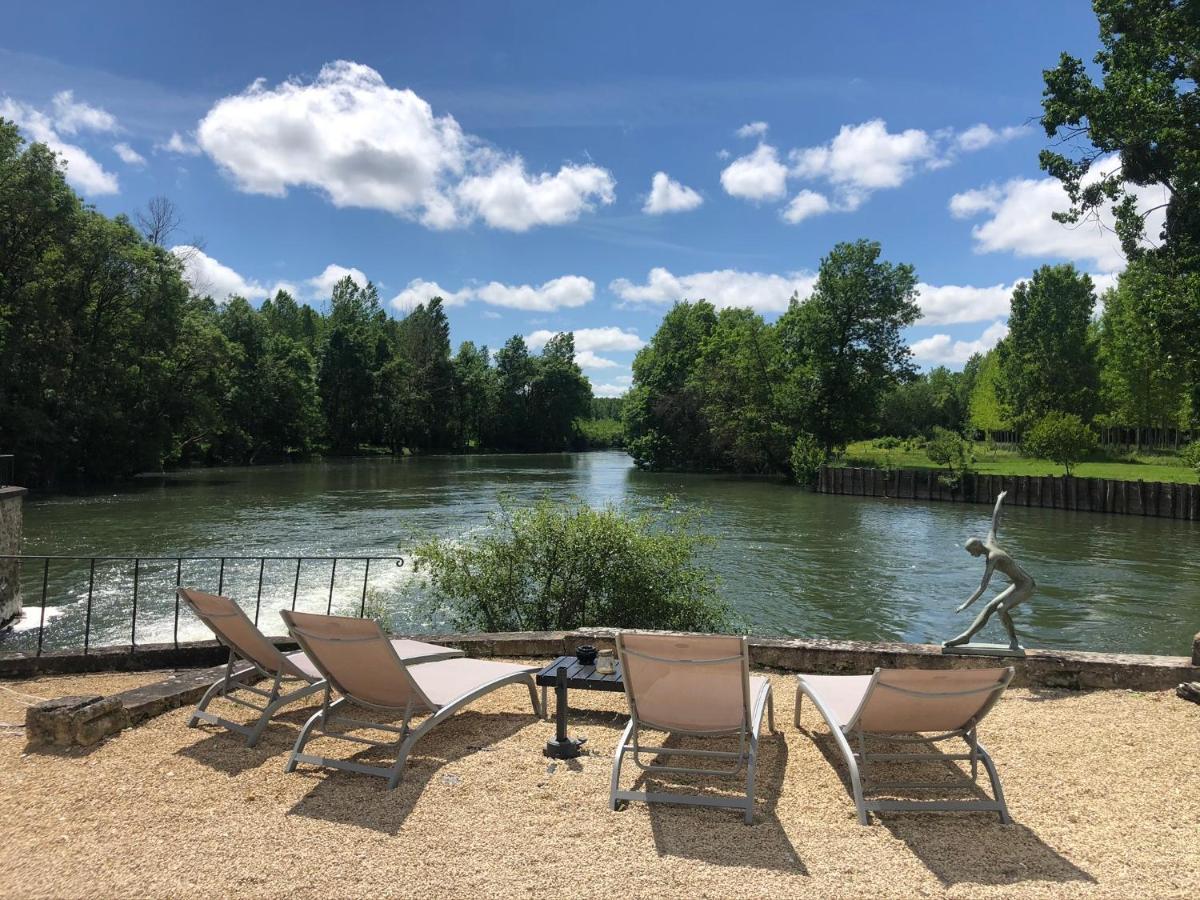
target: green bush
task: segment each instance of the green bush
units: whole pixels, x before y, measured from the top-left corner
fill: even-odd
[[[956,432],[935,425],[932,437],[925,446],[925,451],[930,460],[936,464],[947,467],[948,473],[942,477],[943,481],[953,488],[958,488],[963,476],[973,471],[974,461],[972,443]]]
[[[878,448],[886,450],[897,449],[902,445],[901,439],[894,436],[884,436],[874,440],[873,445]]]
[[[626,434],[623,422],[618,419],[577,419],[576,424],[579,440],[580,449],[594,450],[605,449],[619,449],[625,446]]]
[[[722,631],[730,627],[730,610],[716,595],[716,574],[696,557],[712,541],[699,531],[694,515],[677,513],[668,502],[655,512],[628,513],[613,507],[593,509],[577,499],[561,505],[546,498],[532,507],[514,507],[504,500],[486,528],[458,540],[432,539],[415,548],[415,570],[427,576],[431,602],[439,614],[448,612],[456,628],[492,631],[563,630],[592,626],[693,631]]]
[[[796,440],[792,447],[790,458],[793,478],[799,484],[809,487],[815,486],[821,466],[827,463],[829,458],[824,448],[814,436],[803,432]]]
[[[1195,470],[1200,476],[1200,440],[1192,442],[1184,447],[1180,452],[1180,456],[1184,463]]]
[[[1026,435],[1022,445],[1023,452],[1027,455],[1044,458],[1063,465],[1067,475],[1071,474],[1074,465],[1096,449],[1097,441],[1096,432],[1077,415],[1070,413],[1050,412],[1037,422]]]

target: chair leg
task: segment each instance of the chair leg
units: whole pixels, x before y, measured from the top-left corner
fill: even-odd
[[[768,726],[771,733],[777,733],[775,722],[774,711],[773,692],[768,685],[767,707],[768,719]]]
[[[324,687],[325,692],[321,708],[311,716],[306,722],[297,738],[285,767],[285,772],[294,772],[298,763],[298,758],[309,739],[313,728],[320,722],[322,728],[328,728],[328,713],[344,702],[345,698],[341,698],[331,703],[331,690],[327,683]]]
[[[849,771],[853,796],[856,807],[859,824],[865,826],[870,824],[865,804],[860,774],[855,755],[835,718],[816,695],[808,691],[802,681],[798,690],[809,698],[825,720],[835,741],[845,760]],[[797,704],[797,717],[798,715],[800,693],[798,693]]]
[[[749,756],[747,763],[745,825],[753,825],[754,809],[755,783],[758,749],[758,739],[756,734],[752,734],[750,739]]]
[[[801,714],[803,693],[801,689],[797,688],[794,710],[794,724],[797,729],[801,729]]]
[[[618,743],[614,755],[612,771],[610,781],[610,790],[609,809],[615,811],[617,807],[616,795],[618,788],[622,763],[634,725],[634,721],[631,717]]]
[[[277,712],[284,707],[304,697],[323,689],[324,685],[320,683],[307,686],[279,697],[277,688],[273,692],[274,700],[265,708],[248,736],[247,747],[254,747]]]
[[[224,689],[227,683],[226,677],[224,676],[209,687],[197,705],[187,723],[187,727],[196,727],[201,720],[200,714],[205,711],[213,699],[224,693]]]
[[[545,714],[545,690],[543,689],[541,703],[539,700],[537,688],[531,676],[527,683],[535,717],[541,719]]]
[[[975,748],[990,778],[994,800],[999,806],[999,816],[1002,824],[1012,824],[1012,819],[1008,811],[999,776],[990,756],[984,748],[976,740]]]

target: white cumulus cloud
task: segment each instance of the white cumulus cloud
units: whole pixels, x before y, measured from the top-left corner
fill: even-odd
[[[783,210],[781,216],[787,223],[796,224],[809,217],[822,214],[830,211],[831,205],[827,197],[820,193],[805,189],[798,192]]]
[[[618,376],[606,383],[592,385],[593,396],[602,397],[617,397],[622,396],[628,391],[632,384],[632,376]]]
[[[391,306],[397,310],[406,313],[436,297],[441,297],[446,306],[462,306],[475,295],[470,287],[457,291],[452,291],[444,288],[436,282],[417,278],[411,280],[405,288],[390,301]]]
[[[780,162],[776,147],[763,143],[750,153],[734,160],[721,173],[720,178],[723,188],[731,196],[752,200],[762,200],[779,199],[786,195],[787,167]]]
[[[1014,285],[1000,284],[982,287],[955,285],[933,285],[922,283],[917,286],[918,294],[917,302],[923,314],[920,322],[925,325],[954,324],[989,320],[1008,315]]]
[[[914,357],[917,361],[933,365],[963,365],[972,355],[986,353],[1008,334],[1008,326],[1003,322],[997,321],[989,325],[978,339],[971,341],[955,340],[946,334],[938,334],[912,342],[911,349]]]
[[[737,129],[735,133],[737,137],[746,138],[762,138],[767,132],[769,127],[767,122],[763,121],[756,121],[744,125]]]
[[[986,220],[971,229],[977,252],[1011,252],[1018,256],[1059,258],[1082,263],[1092,263],[1105,272],[1121,271],[1126,263],[1114,230],[1113,216],[1107,208],[1095,218],[1085,219],[1075,224],[1063,224],[1052,219],[1052,213],[1069,209],[1069,199],[1057,178],[1048,177],[1039,179],[1019,178],[955,194],[949,202],[950,213],[957,218],[968,218],[986,214]],[[1140,209],[1148,211],[1166,201],[1165,187],[1133,187]],[[1148,214],[1145,233],[1153,240],[1162,229],[1165,211],[1159,209]],[[1095,164],[1084,183],[1092,183],[1119,163],[1113,156]]]
[[[576,350],[583,352],[608,351],[636,351],[646,344],[635,332],[615,326],[573,329]],[[532,333],[525,338],[527,345],[533,349],[539,349],[559,332],[543,329]]]
[[[666,172],[660,171],[654,174],[650,193],[643,207],[643,212],[653,215],[677,212],[689,211],[698,207],[703,203],[703,198],[697,191],[670,178]]]
[[[615,182],[610,172],[597,166],[565,164],[555,173],[528,173],[520,156],[499,153],[465,132],[451,115],[436,115],[429,103],[411,90],[393,88],[371,67],[344,60],[324,65],[314,81],[289,80],[271,88],[261,78],[241,93],[221,99],[209,110],[196,131],[199,144],[243,191],[284,197],[290,187],[307,187],[323,192],[335,206],[382,209],[438,229],[457,227],[479,218],[492,227],[518,231],[570,222],[597,205],[613,202]]]
[[[306,284],[309,288],[312,296],[319,298],[328,298],[332,293],[334,286],[346,276],[350,276],[355,284],[361,287],[365,287],[369,281],[365,274],[359,269],[354,267],[346,267],[331,263],[319,274],[306,280]]]
[[[119,193],[119,182],[116,175],[108,171],[82,147],[64,140],[61,134],[74,134],[80,130],[112,131],[117,127],[115,119],[105,111],[74,101],[69,90],[54,96],[50,113],[6,97],[0,97],[0,116],[16,123],[25,133],[27,138],[43,143],[60,157],[65,166],[65,178],[74,187],[86,195],[104,195]]]
[[[184,277],[196,294],[210,296],[218,302],[225,302],[232,294],[251,300],[265,298],[269,291],[258,282],[247,279],[233,269],[210,256],[198,248],[190,245],[176,245],[170,249],[184,264]]]
[[[203,152],[197,143],[193,139],[185,138],[179,131],[173,131],[167,141],[156,145],[155,148],[182,155],[194,156],[199,155]]]
[[[848,209],[857,208],[872,191],[898,187],[910,178],[918,165],[936,157],[936,143],[924,130],[914,129],[891,133],[882,119],[876,119],[857,125],[844,125],[828,144],[795,150],[789,155],[793,165],[792,174],[800,179],[824,179],[838,191],[839,206]]]
[[[749,307],[763,313],[783,312],[794,293],[803,299],[811,293],[817,276],[804,272],[795,272],[784,275],[741,271],[727,269],[676,276],[665,268],[657,267],[650,271],[645,283],[637,284],[623,278],[614,280],[609,288],[628,304],[670,304],[677,301],[706,299],[716,307]]]
[[[591,301],[595,291],[594,282],[587,278],[574,275],[567,275],[546,282],[539,286],[525,285],[509,285],[493,281],[475,290],[475,296],[483,302],[497,306],[528,311],[551,311],[582,306]]]
[[[62,133],[73,135],[80,131],[112,132],[118,129],[118,123],[115,117],[105,110],[74,99],[74,91],[67,90],[57,93],[52,100],[54,126]]]
[[[113,149],[121,160],[128,165],[138,166],[142,166],[146,164],[146,159],[126,142],[119,142],[113,146]]]
[[[1027,126],[1006,126],[996,129],[984,123],[979,123],[960,132],[954,137],[954,144],[957,149],[966,152],[973,152],[997,144],[1004,143],[1027,134],[1031,131]]]
[[[556,174],[543,173],[531,176],[525,170],[523,162],[519,157],[505,161],[489,172],[465,178],[457,187],[456,196],[461,206],[471,214],[479,217],[491,227],[521,232],[540,225],[558,225],[575,221],[583,213],[592,210],[596,203],[611,204],[615,196],[615,181],[608,171],[593,165],[563,165]]]

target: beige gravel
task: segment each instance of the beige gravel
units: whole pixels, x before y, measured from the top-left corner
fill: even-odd
[[[553,725],[532,719],[523,687],[504,688],[459,714],[419,743],[402,786],[390,793],[379,779],[306,767],[288,776],[282,766],[305,711],[299,707],[271,727],[255,751],[222,730],[184,728],[187,710],[171,712],[82,754],[22,754],[22,740],[0,739],[0,892],[8,896],[521,896],[589,897],[656,896],[1038,896],[1123,897],[1200,896],[1200,707],[1166,693],[1009,691],[981,734],[997,761],[1017,824],[1006,828],[987,814],[889,815],[868,829],[858,826],[844,785],[824,754],[831,751],[825,727],[806,704],[802,732],[793,727],[794,678],[773,674],[780,735],[763,737],[756,824],[747,828],[736,811],[637,805],[613,814],[605,808],[611,756],[624,721],[621,695],[573,692],[574,731],[588,735],[589,756],[553,766],[540,753]],[[118,675],[79,679],[64,692],[108,692]],[[325,741],[313,746],[328,754],[356,755],[359,746]],[[6,688],[35,694],[51,689],[43,682],[8,682]],[[225,715],[247,713],[226,704]]]
[[[23,726],[26,708],[41,701],[69,696],[98,695],[105,696],[165,680],[175,673],[172,669],[117,673],[99,673],[82,675],[48,676],[17,681],[0,681],[0,737],[5,735],[23,740]]]

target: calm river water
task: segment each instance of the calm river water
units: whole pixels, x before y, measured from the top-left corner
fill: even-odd
[[[702,509],[704,526],[716,539],[710,562],[722,578],[722,590],[756,634],[937,642],[965,628],[971,613],[953,613],[978,585],[983,565],[961,548],[965,537],[987,533],[989,507],[815,495],[775,481],[638,472],[623,453],[607,452],[569,455],[483,456],[339,461],[285,466],[199,470],[144,480],[112,493],[31,497],[26,506],[25,553],[87,556],[386,555],[401,552],[422,534],[460,535],[483,524],[503,492],[522,502],[546,495],[644,506],[670,495]],[[1039,594],[1014,615],[1028,646],[1185,655],[1200,624],[1200,529],[1194,523],[1012,507],[1005,511],[1000,540],[1039,582]],[[55,564],[49,579],[47,646],[79,646],[86,614],[87,569]],[[101,564],[97,567],[92,644],[129,643],[132,565]],[[175,563],[142,565],[136,628],[138,643],[171,639]],[[391,608],[395,629],[425,630],[442,624],[415,606],[409,572],[376,562],[369,574],[370,593]],[[292,599],[295,561],[268,562],[264,574],[263,624],[273,633],[283,632],[274,610]],[[329,604],[330,564],[310,561],[300,575],[299,608],[323,609]],[[362,563],[342,563],[334,579],[334,610],[357,610],[364,574]],[[256,565],[228,567],[224,590],[253,603],[259,571]],[[189,563],[182,581],[216,590],[217,564]],[[25,567],[26,606],[39,603],[42,573]],[[34,633],[29,630],[0,638],[0,650],[30,645]],[[200,638],[205,632],[185,614],[180,619],[180,638]],[[980,639],[1000,640],[1000,627],[994,622]]]

